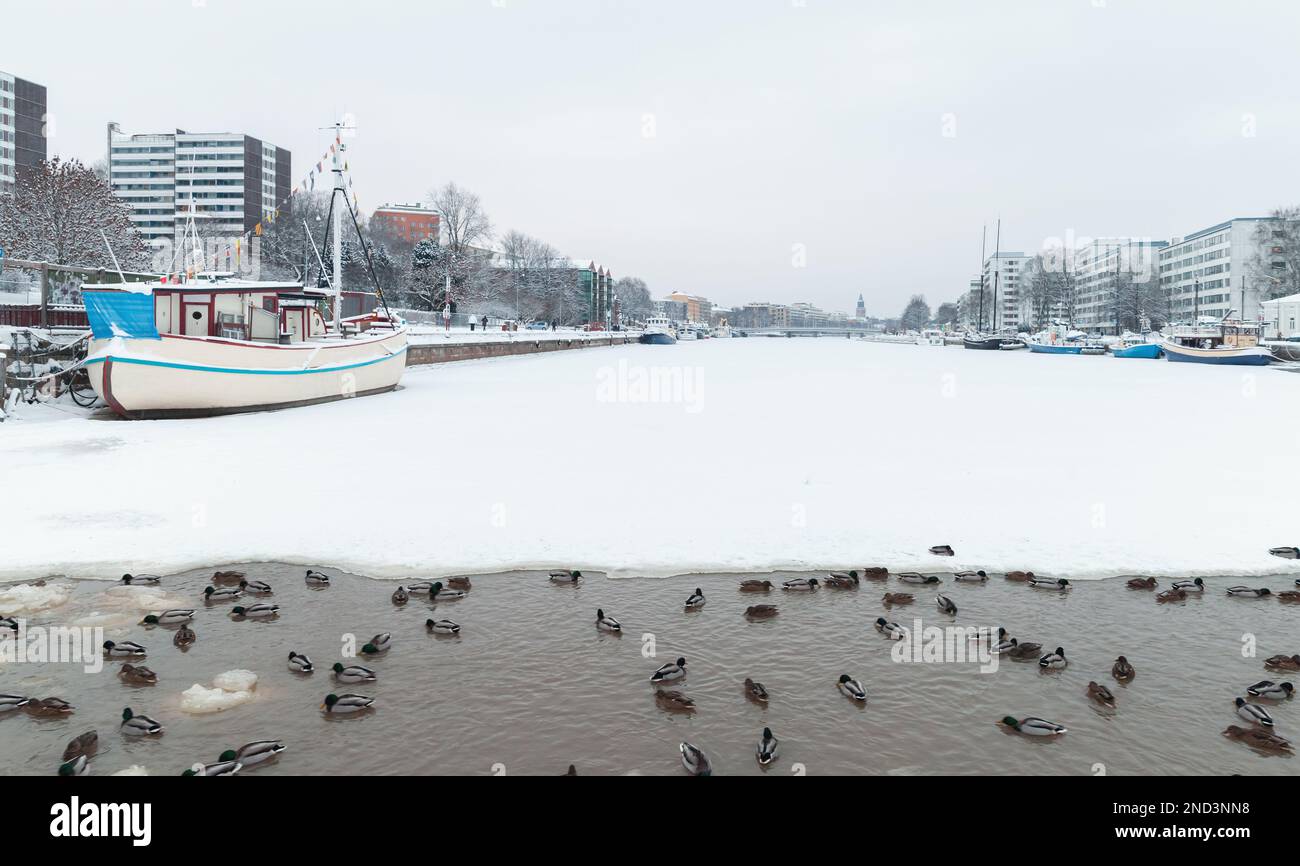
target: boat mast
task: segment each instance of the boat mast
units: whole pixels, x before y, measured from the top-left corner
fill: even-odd
[[[342,335],[341,319],[342,297],[342,212],[340,208],[340,200],[346,206],[346,191],[343,173],[343,151],[345,146],[342,142],[342,122],[335,122],[336,144],[333,155],[334,188],[331,201],[331,218],[333,222],[333,258],[332,262],[333,318],[335,329]]]
[[[984,273],[986,251],[987,229],[986,223],[982,228],[981,256],[978,273],[979,277],[979,306],[976,333],[982,333],[983,317]]]
[[[991,316],[991,330],[995,335],[997,332],[997,300],[998,280],[1000,268],[1000,217],[997,224],[993,270],[993,286],[992,303],[990,312]]]

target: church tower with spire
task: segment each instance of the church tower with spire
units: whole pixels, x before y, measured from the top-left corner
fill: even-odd
[[[856,317],[859,319],[866,319],[866,314],[865,303],[863,295],[861,293],[857,301],[856,312]]]

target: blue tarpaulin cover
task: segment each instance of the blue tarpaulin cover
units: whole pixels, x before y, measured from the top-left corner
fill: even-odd
[[[155,322],[154,300],[152,294],[120,291],[85,291],[83,297],[89,321],[95,338],[102,339],[121,337],[140,339],[160,339]]]

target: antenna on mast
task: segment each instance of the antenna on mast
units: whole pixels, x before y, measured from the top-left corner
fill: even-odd
[[[343,205],[347,205],[343,154],[346,148],[342,136],[343,131],[356,129],[353,127],[345,127],[341,120],[321,131],[335,131],[335,144],[332,151],[332,171],[334,175],[334,185],[331,198],[330,218],[333,222],[333,246],[331,288],[334,295],[333,306],[333,319],[336,330],[342,335],[341,313],[342,309],[342,227],[341,212],[337,211],[340,196],[343,196]]]

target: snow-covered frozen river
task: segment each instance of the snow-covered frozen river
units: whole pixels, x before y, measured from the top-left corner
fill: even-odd
[[[410,369],[397,393],[267,414],[197,420],[133,422],[50,414],[0,425],[0,487],[6,500],[0,580],[55,575],[109,579],[134,571],[171,573],[221,562],[266,561],[329,565],[377,577],[489,572],[564,564],[625,575],[864,566],[938,568],[929,546],[951,544],[958,555],[943,568],[1025,569],[1066,576],[1286,573],[1296,565],[1267,555],[1270,546],[1298,544],[1297,375],[1274,369],[1219,368],[1154,361],[980,352],[845,340],[752,339],[597,349]]]

